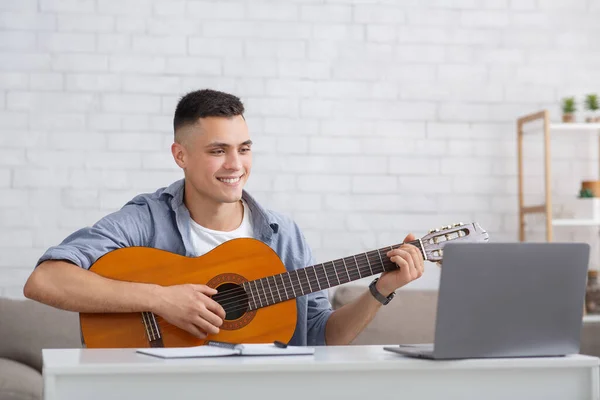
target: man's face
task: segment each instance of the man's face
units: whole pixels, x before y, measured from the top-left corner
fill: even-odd
[[[252,164],[251,143],[246,122],[242,116],[227,117],[211,117],[203,118],[196,124],[182,128],[185,134],[184,145],[179,147],[179,157],[177,153],[177,143],[173,148],[175,157],[179,164],[184,170],[186,179],[200,196],[218,203],[232,203],[240,200],[243,188],[250,174]]]

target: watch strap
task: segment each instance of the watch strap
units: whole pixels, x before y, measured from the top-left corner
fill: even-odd
[[[377,290],[376,285],[377,282],[379,278],[374,279],[369,286],[369,289],[371,293],[375,298],[377,300],[383,305],[387,305],[393,298],[395,296],[395,292],[393,292],[388,296],[387,297],[382,294]]]

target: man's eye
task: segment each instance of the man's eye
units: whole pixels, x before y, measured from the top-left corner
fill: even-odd
[[[217,150],[214,150],[210,152],[213,154],[221,154],[225,152],[221,149]]]
[[[252,149],[248,148],[243,148],[242,147],[241,152],[248,152]]]

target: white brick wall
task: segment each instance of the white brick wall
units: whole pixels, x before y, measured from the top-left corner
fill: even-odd
[[[479,221],[497,241],[517,239],[515,118],[547,107],[558,120],[561,97],[600,91],[598,40],[599,1],[537,0],[392,1],[382,0],[210,1],[126,0],[4,0],[0,4],[0,295],[20,296],[22,283],[43,251],[80,226],[91,224],[141,191],[151,191],[182,176],[169,155],[172,116],[177,99],[187,91],[207,87],[231,91],[244,99],[251,131],[256,143],[255,168],[248,188],[267,205],[296,217],[321,262],[399,241],[410,231],[420,236],[430,228],[458,221]],[[581,179],[596,179],[596,141],[588,136],[554,138],[555,203],[576,193]],[[541,200],[541,148],[530,141],[527,189],[529,202]],[[592,231],[556,229],[557,239],[594,238]],[[422,282],[435,284],[438,271],[432,267]],[[542,228],[529,237],[542,239]]]

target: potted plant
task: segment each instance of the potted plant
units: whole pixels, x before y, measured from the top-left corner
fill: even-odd
[[[596,115],[599,108],[598,102],[598,98],[596,94],[588,94],[585,99],[585,103],[586,111],[587,109],[590,113],[591,114],[586,117],[586,122],[596,122],[600,121],[600,117]]]
[[[576,110],[576,106],[575,99],[574,97],[566,97],[568,98],[563,98],[562,105],[562,109],[563,113],[562,120],[564,122],[574,122],[575,120],[574,114]]]
[[[590,219],[596,221],[600,221],[600,197],[597,197],[596,193],[600,183],[600,181],[583,181],[580,190],[573,206],[574,215],[572,216],[576,219]]]

